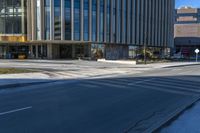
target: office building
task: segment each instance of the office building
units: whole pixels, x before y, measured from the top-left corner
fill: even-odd
[[[194,52],[196,48],[200,48],[200,9],[189,7],[183,7],[181,8],[176,10],[175,20],[175,28],[174,26],[175,33],[174,31],[175,39],[175,45],[176,53],[180,53],[181,54],[185,57],[190,57],[195,56],[195,52]]]
[[[143,47],[144,45],[147,47],[159,48],[162,53],[167,49],[173,48],[173,31],[174,0],[95,0],[0,0],[0,58],[24,58],[22,57],[32,58],[61,59],[82,58],[95,59],[99,58],[114,59],[127,59],[129,56],[129,49],[137,47]]]

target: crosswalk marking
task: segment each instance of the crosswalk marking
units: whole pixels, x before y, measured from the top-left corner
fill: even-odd
[[[106,78],[108,79],[96,79],[86,80],[84,81],[79,85],[92,88],[97,87],[104,87],[106,86],[115,88],[128,89],[138,89],[140,88],[149,89],[166,92],[171,93],[179,94],[184,95],[192,95],[192,96],[196,95],[200,95],[200,88],[198,87],[199,83],[197,82],[193,82],[191,86],[187,81],[183,82],[183,81],[179,79],[167,78],[143,78],[122,78],[112,79]]]

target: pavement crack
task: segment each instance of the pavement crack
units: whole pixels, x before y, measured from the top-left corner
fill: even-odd
[[[140,131],[140,132],[145,130],[149,127],[142,126],[140,126],[146,122],[144,121],[147,121],[157,115],[161,114],[163,112],[161,111],[156,111],[154,112],[145,118],[138,121],[132,126],[124,131],[124,133],[128,133],[132,131],[133,130]]]

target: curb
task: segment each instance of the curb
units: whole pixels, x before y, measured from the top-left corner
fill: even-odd
[[[170,114],[169,118],[167,118],[164,120],[158,123],[156,123],[158,124],[144,131],[143,133],[158,133],[162,127],[166,127],[164,126],[166,125],[174,120],[174,118],[178,117],[179,116],[192,106],[200,100],[200,97],[197,98],[196,97],[193,101],[192,99],[192,102],[186,103],[188,104],[184,106],[177,109],[177,110]]]
[[[195,66],[200,65],[200,63],[196,64],[188,64],[180,65],[168,66],[160,67],[163,68],[173,68],[180,67],[191,66]]]
[[[57,81],[45,81],[43,82],[36,82],[22,83],[16,83],[12,84],[0,85],[0,90],[3,89],[14,88],[23,87],[35,85],[45,84],[55,82]]]

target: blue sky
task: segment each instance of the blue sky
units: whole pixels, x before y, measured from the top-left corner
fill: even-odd
[[[182,6],[189,6],[196,7],[200,7],[200,0],[176,0],[176,8],[178,8]]]

